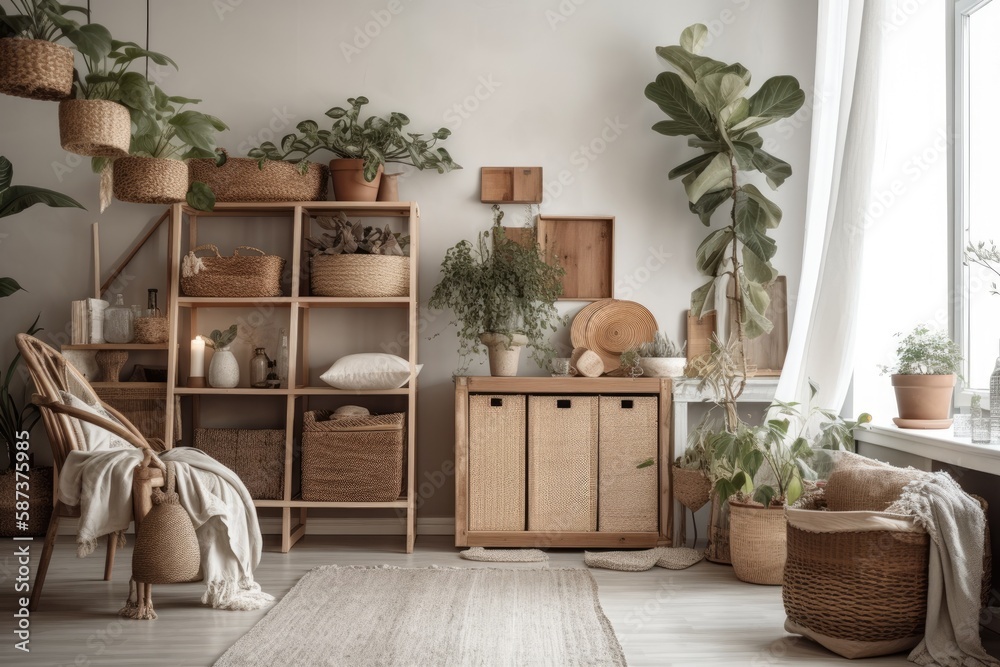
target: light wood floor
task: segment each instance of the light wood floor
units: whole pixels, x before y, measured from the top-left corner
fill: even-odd
[[[12,543],[7,539],[0,560],[0,615],[3,619],[0,665],[148,665],[181,666],[210,665],[267,612],[215,611],[200,605],[201,584],[156,586],[154,598],[159,619],[152,622],[127,621],[115,615],[126,596],[132,548],[119,551],[113,582],[103,582],[103,554],[96,553],[85,560],[76,560],[71,537],[60,538],[45,587],[41,610],[31,616],[31,655],[12,649],[11,616],[16,604],[13,586],[16,569]],[[592,569],[600,589],[600,599],[632,666],[751,665],[909,665],[904,655],[849,662],[807,641],[789,636],[782,629],[784,618],[779,588],[739,583],[730,568],[705,562],[683,571],[653,570],[636,574]],[[406,567],[447,566],[483,567],[489,565],[461,560],[448,537],[420,537],[415,554],[402,554],[400,537],[306,537],[288,554],[266,551],[256,577],[266,591],[280,598],[312,567],[331,564],[387,564]],[[581,551],[553,550],[548,567],[584,567]],[[535,567],[539,564],[506,564],[502,567]],[[336,629],[316,627],[318,633]],[[40,540],[32,546],[40,552]]]

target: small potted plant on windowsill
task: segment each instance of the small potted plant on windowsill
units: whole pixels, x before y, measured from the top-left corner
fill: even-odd
[[[892,420],[901,428],[932,429],[943,429],[951,426],[950,410],[953,392],[962,358],[960,349],[944,331],[932,331],[924,326],[918,326],[901,340],[896,351],[897,361],[894,366],[880,366],[881,374],[891,374],[891,380],[895,393],[899,417]]]
[[[686,359],[685,355],[686,343],[680,346],[675,345],[664,332],[656,332],[653,341],[640,346],[639,350],[640,360],[639,364],[643,371],[643,375],[647,377],[683,377],[686,364]]]
[[[494,204],[492,229],[479,234],[476,243],[463,240],[448,250],[442,265],[442,276],[429,302],[430,308],[451,309],[458,327],[459,352],[463,364],[458,373],[467,371],[470,355],[482,353],[481,342],[489,352],[491,374],[495,376],[514,376],[517,372],[520,349],[526,345],[532,347],[532,359],[541,367],[547,367],[556,352],[546,338],[565,318],[559,316],[554,303],[562,292],[562,278],[565,272],[558,264],[547,264],[537,243],[522,245],[506,237],[501,224],[503,213]]]
[[[359,222],[351,223],[342,211],[335,217],[318,216],[315,221],[325,231],[319,238],[307,237],[306,241],[311,247],[310,285],[313,295],[337,297],[400,297],[409,295],[410,279],[409,236],[391,232],[390,228],[365,227]]]

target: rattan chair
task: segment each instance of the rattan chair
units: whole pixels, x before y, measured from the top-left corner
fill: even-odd
[[[149,443],[132,423],[120,413],[101,401],[85,378],[55,350],[38,339],[26,334],[19,334],[15,340],[37,389],[31,401],[39,408],[53,454],[55,479],[54,506],[28,607],[32,612],[37,609],[56,539],[59,520],[64,517],[80,517],[80,508],[64,504],[59,497],[58,474],[70,451],[82,449],[74,424],[75,420],[82,420],[106,429],[134,446],[145,450],[143,460],[137,467],[133,478],[132,497],[133,518],[136,528],[152,506],[151,494],[153,489],[164,485],[164,466]],[[68,392],[93,405],[99,405],[118,420],[120,424],[64,404],[59,391]],[[104,580],[111,580],[116,548],[115,536],[109,536],[105,563]]]

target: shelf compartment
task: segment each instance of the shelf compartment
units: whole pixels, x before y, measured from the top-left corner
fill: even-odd
[[[181,209],[184,214],[196,216],[200,219],[204,218],[233,216],[248,217],[277,217],[294,214],[298,207],[309,211],[335,211],[342,210],[353,215],[382,216],[398,216],[409,217],[412,207],[417,205],[413,202],[358,202],[336,201],[307,201],[305,202],[258,202],[254,203],[220,202],[216,204],[213,211],[201,211],[182,204]]]
[[[294,302],[294,298],[285,296],[279,297],[182,297],[177,298],[177,305],[183,308],[202,307],[214,307],[218,308],[235,307],[250,307],[258,305],[274,305],[291,307]]]
[[[298,387],[289,393],[298,396],[349,395],[359,396],[368,395],[374,396],[393,395],[408,395],[414,390],[406,387],[400,388],[381,390],[348,390],[338,389],[331,387]]]
[[[332,297],[311,296],[307,297],[300,297],[294,300],[303,308],[408,308],[414,300],[410,297]]]
[[[381,502],[355,502],[333,501],[308,501],[297,498],[290,501],[283,501],[286,506],[293,508],[328,508],[383,509],[404,508],[408,508],[408,499],[404,496],[402,496],[395,501]]]
[[[147,351],[168,350],[168,343],[146,344],[128,343],[130,344],[89,344],[67,345],[60,346],[62,350],[91,350],[96,351],[109,350],[132,351]]]
[[[206,387],[202,388],[178,387],[173,390],[176,395],[239,395],[262,396],[286,396],[290,393],[289,389],[260,389],[249,387],[219,388]]]

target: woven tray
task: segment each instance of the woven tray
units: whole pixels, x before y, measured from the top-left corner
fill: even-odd
[[[200,429],[195,429],[194,446],[232,470],[240,477],[253,499],[282,499],[284,491],[285,447],[285,431],[280,429]]]
[[[410,271],[410,257],[357,254],[341,254],[339,255],[315,255],[311,261],[310,286],[313,295],[336,297],[400,297],[409,295]]]
[[[598,396],[569,396],[529,396],[528,451],[528,531],[597,531],[598,469]]]
[[[599,396],[599,531],[622,532],[656,532],[658,528],[658,467],[656,463],[658,444],[658,399],[654,397],[629,397]],[[651,457],[655,464],[642,468],[636,467]]]
[[[526,451],[526,397],[522,395],[471,395],[469,399],[469,505],[468,528],[474,531],[524,531],[526,523],[525,489],[526,473],[525,463]]]
[[[312,501],[343,502],[388,502],[397,500],[402,490],[405,434],[405,413],[399,413],[340,419],[328,421],[331,413],[325,410],[305,412],[303,420],[302,453],[302,499]]]
[[[227,202],[320,201],[326,199],[329,180],[329,171],[326,165],[312,163],[305,174],[300,174],[296,165],[281,161],[267,161],[262,170],[258,166],[258,160],[250,158],[230,158],[219,168],[214,159],[193,159],[188,162],[190,182],[203,181],[214,191],[217,202]]]
[[[184,260],[185,265],[180,282],[181,291],[185,296],[202,297],[275,297],[282,295],[281,280],[286,261],[279,256],[268,255],[259,249],[248,246],[239,246],[232,257],[223,257],[216,246],[211,243],[195,247]],[[212,250],[215,256],[198,257],[202,267],[196,274],[188,270],[187,266],[196,254],[205,250]],[[239,255],[241,249],[257,252],[262,256]]]
[[[113,387],[105,385],[94,388],[95,393],[105,402],[129,419],[147,439],[165,440],[166,394],[166,385],[137,387],[132,383],[125,382]],[[174,407],[174,426],[173,431],[175,440],[180,440],[182,431],[180,397],[176,396]]]

